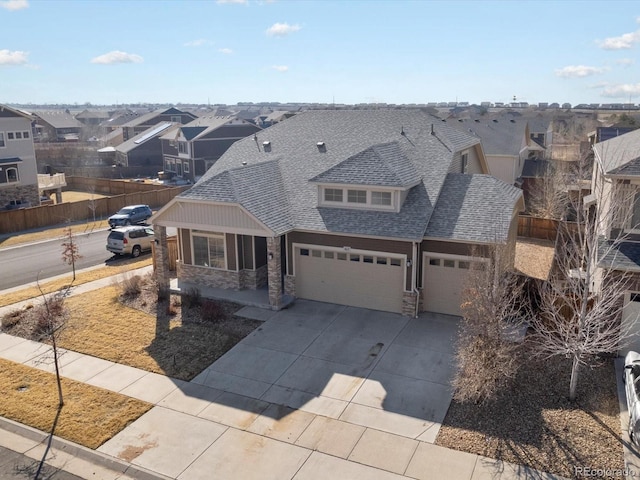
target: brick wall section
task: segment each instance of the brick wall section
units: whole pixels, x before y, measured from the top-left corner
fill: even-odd
[[[285,294],[295,297],[296,293],[295,282],[295,276],[293,275],[285,275],[284,288],[285,286]]]
[[[169,254],[166,227],[155,225],[154,230],[156,245],[154,249],[155,259],[155,270],[156,280],[159,288],[168,291],[170,286],[170,273]]]
[[[177,275],[180,280],[199,286],[214,288],[220,288],[238,290],[240,289],[240,272],[224,270],[213,269],[206,267],[196,266],[180,263],[177,264]]]
[[[40,206],[39,197],[38,185],[13,185],[15,186],[0,188],[0,208],[4,208],[10,201],[17,200],[28,202],[30,202],[32,207]]]
[[[281,254],[281,237],[269,237],[267,240],[267,258],[268,276],[269,298],[270,304],[274,310],[278,310],[280,307],[282,299],[282,287]],[[269,260],[269,256],[273,257]]]
[[[409,317],[415,317],[416,307],[416,302],[418,301],[418,297],[417,293],[413,292],[407,292],[403,292],[402,305],[402,315]]]

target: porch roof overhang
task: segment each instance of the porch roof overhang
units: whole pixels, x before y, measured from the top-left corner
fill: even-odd
[[[268,237],[272,237],[276,234],[239,204],[215,202],[185,198],[175,198],[153,216],[149,221],[155,225],[187,229],[192,229]]]

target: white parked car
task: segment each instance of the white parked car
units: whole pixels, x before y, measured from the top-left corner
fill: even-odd
[[[630,438],[636,445],[640,445],[640,353],[630,351],[625,358],[625,362],[623,378],[625,385],[626,396],[629,416],[629,423],[628,430]]]
[[[127,226],[113,229],[108,235],[106,249],[111,252],[120,255],[129,254],[134,257],[138,257],[143,251],[150,251],[152,242],[154,241],[154,232],[152,228],[147,226]]]

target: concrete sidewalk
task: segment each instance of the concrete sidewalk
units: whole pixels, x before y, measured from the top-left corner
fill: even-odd
[[[436,435],[428,434],[434,423],[420,418],[421,413],[409,416],[375,407],[380,385],[391,386],[388,374],[365,380],[345,365],[332,364],[332,374],[319,396],[285,386],[293,377],[291,372],[272,388],[261,380],[251,379],[260,371],[288,370],[295,357],[311,368],[328,364],[320,358],[312,362],[297,355],[279,350],[282,346],[266,327],[289,330],[297,340],[284,348],[303,350],[316,357],[323,355],[319,348],[332,349],[327,339],[337,338],[336,329],[345,329],[346,334],[365,320],[378,325],[390,347],[375,357],[377,363],[364,367],[369,377],[378,364],[383,369],[393,365],[400,352],[392,348],[394,339],[405,338],[416,345],[422,340],[417,326],[398,316],[394,326],[364,314],[349,322],[343,307],[331,306],[316,318],[311,311],[296,314],[296,306],[287,311],[272,312],[260,331],[248,337],[191,382],[185,382],[73,352],[62,355],[62,375],[152,403],[156,406],[102,446],[96,452],[58,440],[49,457],[49,464],[84,478],[174,478],[184,480],[216,478],[225,479],[323,480],[327,478],[384,480],[445,478],[468,480],[554,479],[558,477],[515,465],[433,445]],[[52,365],[46,362],[48,348],[42,344],[0,333],[0,357],[51,372]],[[23,446],[19,449],[36,457],[42,454],[42,438],[23,441],[4,432],[0,433],[3,443]],[[251,352],[261,355],[265,365],[238,365],[238,354]],[[304,368],[294,376],[310,386],[304,388],[313,391],[313,372]],[[418,385],[426,381],[407,378],[407,385]],[[411,355],[419,355],[417,347],[407,347]],[[366,344],[361,340],[354,343],[354,348]],[[359,402],[349,409],[352,398]]]

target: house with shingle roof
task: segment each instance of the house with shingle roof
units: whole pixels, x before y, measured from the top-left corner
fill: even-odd
[[[173,226],[178,232],[178,281],[181,286],[239,289],[268,289],[271,308],[279,309],[288,298],[301,298],[400,313],[414,317],[421,309],[459,316],[462,289],[474,262],[483,261],[473,254],[485,245],[514,244],[517,230],[517,213],[523,209],[522,191],[490,175],[480,138],[455,128],[420,110],[397,110],[309,110],[234,143],[192,188],[176,197],[152,218],[159,242],[156,250],[159,281],[169,283],[163,261],[167,254],[166,229]]]
[[[161,135],[171,132],[179,127],[179,123],[166,122],[162,122],[147,129],[130,139],[120,144],[115,147],[115,157],[116,165],[127,167],[153,167],[156,172],[162,169],[163,161],[161,141],[160,140]]]
[[[625,276],[627,289],[620,299],[622,321],[634,325],[633,329],[636,333],[627,349],[640,351],[640,325],[636,325],[636,319],[640,317],[640,234],[640,130],[636,130],[596,143],[593,147],[594,157],[592,177],[592,194],[584,199],[587,205],[594,204],[598,215],[597,228],[600,235],[599,256],[599,267],[608,271],[607,277]]]
[[[206,115],[198,118],[160,137],[162,149],[165,173],[194,183],[221,157],[232,144],[261,130],[261,128],[245,120],[239,119],[234,116],[222,116]]]
[[[36,124],[37,140],[47,142],[52,142],[79,141],[83,124],[76,120],[72,114],[67,111],[38,111],[32,113],[36,118]]]
[[[476,118],[468,119],[447,120],[451,125],[461,129],[479,138],[486,156],[490,174],[510,184],[520,184],[522,173],[526,159],[539,156],[543,158],[545,148],[531,138],[527,119],[515,116],[496,118],[487,118],[481,116]]]
[[[9,208],[16,208],[30,206],[38,206],[40,202],[38,179],[36,160],[32,131],[32,125],[33,117],[27,113],[4,105],[0,105],[0,209]]]
[[[137,116],[121,125],[123,132],[123,139],[126,141],[152,127],[162,122],[170,122],[182,124],[188,123],[198,117],[192,113],[180,110],[174,107],[166,109],[160,109],[144,114]]]

